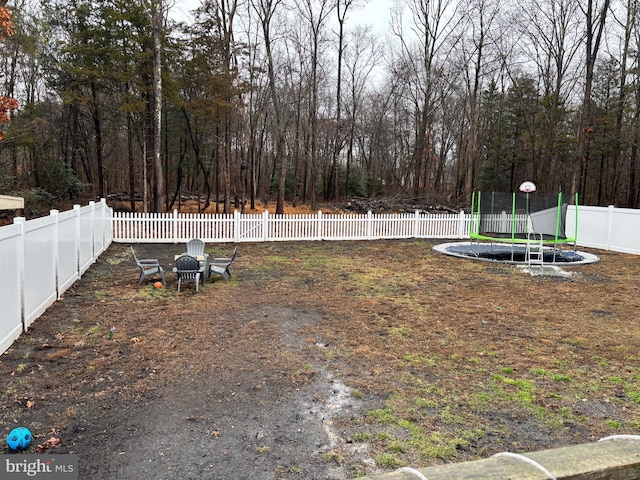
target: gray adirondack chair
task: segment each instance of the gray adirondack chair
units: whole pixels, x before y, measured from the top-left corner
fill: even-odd
[[[208,263],[208,255],[205,251],[205,242],[200,239],[191,239],[186,243],[187,249],[187,254],[194,257],[198,258],[199,260],[202,271],[201,278],[203,285],[205,281],[205,276],[209,275],[207,267]]]
[[[232,256],[227,258],[225,257],[214,258],[209,265],[209,272],[213,274],[219,274],[228,282],[230,281],[231,275],[229,267],[236,257],[238,248],[238,246],[236,246],[233,251]]]
[[[178,292],[180,292],[182,283],[187,282],[194,282],[196,287],[196,291],[198,291],[202,272],[200,262],[194,257],[185,254],[179,257],[176,261],[174,270],[178,278]]]
[[[158,260],[156,259],[138,259],[132,246],[131,248],[131,252],[135,262],[140,269],[139,283],[141,283],[146,277],[153,276],[155,277],[160,276],[162,280],[163,285],[166,285],[165,277],[164,272]]]

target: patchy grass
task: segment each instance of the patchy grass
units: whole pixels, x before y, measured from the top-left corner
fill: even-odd
[[[527,276],[514,267],[449,258],[432,252],[433,241],[398,241],[241,244],[230,282],[207,282],[197,295],[191,287],[178,294],[171,270],[176,245],[137,245],[138,256],[160,258],[167,274],[168,287],[155,290],[150,282],[139,285],[127,245],[113,245],[78,283],[0,359],[0,372],[5,380],[0,415],[7,423],[20,416],[26,405],[22,392],[27,391],[59,415],[55,421],[34,408],[31,413],[49,428],[61,429],[83,414],[79,406],[105,399],[127,402],[171,384],[172,372],[186,372],[194,378],[210,374],[210,365],[220,366],[220,375],[234,375],[233,384],[251,383],[260,392],[262,379],[274,375],[293,386],[310,385],[328,372],[349,388],[352,409],[345,415],[337,408],[331,421],[339,433],[353,441],[331,446],[319,455],[319,462],[339,465],[355,475],[371,473],[363,455],[383,470],[481,458],[500,451],[528,451],[579,443],[613,434],[636,433],[640,425],[640,403],[637,320],[640,310],[639,257],[603,252],[601,263],[567,269],[576,273],[571,279]],[[210,255],[227,255],[231,246],[208,245]],[[259,443],[252,451],[267,458],[276,450]],[[300,474],[305,466],[281,467],[283,473]],[[228,338],[228,350],[211,348]]]

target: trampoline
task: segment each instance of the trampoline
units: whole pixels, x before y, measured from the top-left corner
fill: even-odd
[[[433,247],[436,252],[456,257],[477,260],[523,265],[527,265],[526,252],[526,246],[517,244],[465,242],[454,242],[437,245]],[[594,263],[600,260],[598,256],[589,253],[570,249],[563,249],[555,247],[544,247],[542,265],[563,265],[567,266]]]
[[[471,242],[459,242],[440,245],[433,248],[438,252],[459,257],[507,263],[534,265],[563,264],[561,265],[592,263],[598,260],[597,256],[575,250],[578,221],[578,201],[577,194],[569,196],[567,201],[560,192],[556,195],[543,195],[536,192],[535,185],[530,182],[525,182],[520,186],[521,193],[509,193],[493,192],[489,193],[473,192],[469,231]],[[569,202],[575,205],[575,231],[570,233],[566,231],[566,220]]]

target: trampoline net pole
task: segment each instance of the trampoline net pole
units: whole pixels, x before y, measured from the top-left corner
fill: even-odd
[[[471,212],[469,230],[471,238],[473,238],[475,233],[476,235],[477,233],[475,223],[476,214],[475,209],[476,192],[472,192],[472,195]]]
[[[559,192],[558,195],[557,209],[556,216],[555,235],[554,239],[556,243],[557,243],[559,236],[560,222],[562,221],[561,217],[562,207],[562,192]]]
[[[515,218],[516,212],[516,196],[515,192],[513,193],[512,194],[512,205],[511,226],[511,236],[512,244],[515,243],[515,234],[516,222]]]
[[[577,247],[577,240],[578,234],[577,236],[578,228],[578,192],[576,192],[575,195],[575,221],[574,242],[574,251],[576,251]]]

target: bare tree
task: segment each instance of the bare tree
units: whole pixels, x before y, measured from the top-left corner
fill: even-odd
[[[286,184],[287,164],[285,148],[285,137],[286,123],[283,110],[276,83],[272,31],[273,21],[279,7],[283,4],[283,0],[251,0],[251,4],[259,19],[262,29],[269,81],[269,87],[271,94],[271,99],[275,117],[276,157],[276,161],[279,165],[278,196],[276,206],[276,214],[284,214],[285,188]]]
[[[333,8],[331,0],[304,0],[300,6],[301,13],[309,28],[310,76],[309,88],[310,92],[309,112],[310,122],[310,166],[311,170],[310,183],[311,208],[316,210],[318,175],[318,117],[319,73],[321,49],[327,20]]]
[[[513,23],[518,26],[517,30],[522,41],[519,42],[526,59],[536,65],[538,76],[543,87],[544,105],[546,110],[544,156],[536,163],[538,178],[541,187],[553,188],[553,180],[559,173],[557,149],[560,123],[565,119],[564,110],[570,94],[574,91],[577,75],[571,75],[580,46],[579,20],[577,0],[553,0],[543,3],[532,0],[521,0],[514,12]]]
[[[483,76],[487,69],[489,64],[487,51],[493,42],[492,35],[498,35],[498,32],[492,30],[495,26],[500,8],[499,0],[473,0],[468,6],[465,13],[468,23],[470,34],[462,44],[465,51],[466,81],[468,93],[469,114],[469,125],[464,156],[464,191],[466,199],[470,200],[476,177],[479,173],[480,151],[480,146],[478,142],[479,128],[479,111]]]
[[[345,24],[349,10],[356,2],[356,0],[336,0],[336,9],[338,24],[338,47],[337,52],[338,56],[337,63],[336,86],[336,103],[335,126],[334,147],[332,155],[332,163],[329,184],[333,186],[333,197],[337,199],[339,195],[338,159],[344,143],[342,121],[342,101],[343,67],[345,44]],[[328,188],[327,197],[332,190]]]
[[[583,198],[585,191],[588,159],[587,152],[587,143],[593,131],[591,123],[591,98],[596,60],[603,39],[606,20],[610,6],[610,0],[587,0],[585,5],[579,1],[578,6],[584,17],[584,32],[585,62],[584,91],[580,113],[579,127],[577,134],[576,160],[571,181],[572,192],[579,192],[579,198]]]
[[[234,34],[234,23],[239,4],[245,3],[238,0],[221,0],[216,3],[217,12],[216,12],[222,40],[223,73],[226,88],[223,100],[224,104],[223,133],[223,164],[224,170],[223,174],[224,202],[224,213],[230,213],[232,165],[231,159],[232,155],[231,151],[233,122],[232,106],[235,102],[235,90],[237,86],[237,76],[238,60],[236,56],[236,48]]]
[[[640,208],[640,176],[639,167],[640,161],[638,157],[640,156],[640,73],[637,68],[640,63],[640,31],[639,24],[636,23],[632,33],[634,49],[634,53],[633,57],[636,68],[633,72],[633,76],[630,83],[634,86],[632,90],[634,103],[631,127],[630,125],[631,132],[629,140],[631,144],[629,155],[628,180],[627,184],[628,194],[627,205],[633,208]]]
[[[628,68],[628,63],[631,51],[631,43],[633,31],[638,28],[638,17],[639,9],[638,0],[626,0],[626,6],[623,19],[615,19],[623,31],[621,50],[617,56],[620,60],[619,83],[619,89],[616,109],[615,142],[612,161],[614,166],[613,181],[613,198],[614,202],[626,205],[631,206],[631,193],[634,187],[631,183],[627,184],[627,190],[625,198],[619,198],[619,189],[622,183],[623,166],[621,157],[623,145],[622,132],[624,120],[624,113],[629,91],[628,78],[629,73]]]
[[[349,93],[346,109],[349,117],[349,129],[347,137],[345,184],[344,195],[348,196],[350,191],[351,169],[353,162],[354,149],[356,142],[356,130],[361,109],[364,102],[365,93],[376,64],[376,42],[369,27],[358,27],[348,35],[348,45],[345,51],[345,61],[347,73],[346,83]]]
[[[246,34],[245,44],[249,53],[247,74],[250,87],[246,99],[248,121],[245,123],[248,144],[246,145],[248,160],[248,172],[250,208],[254,209],[260,181],[260,172],[266,170],[263,160],[265,148],[268,105],[269,101],[268,78],[264,73],[267,69],[261,51],[258,47],[261,41],[260,36],[260,27],[248,13],[244,30]]]
[[[442,81],[441,73],[446,49],[450,47],[460,19],[457,14],[457,2],[453,0],[411,0],[407,2],[412,21],[410,29],[405,28],[401,5],[396,9],[392,25],[392,32],[399,46],[399,57],[395,63],[395,76],[404,77],[403,82],[409,81],[405,90],[411,95],[415,119],[413,146],[411,152],[413,194],[418,197],[422,189],[429,186],[428,178],[432,174],[434,155],[433,129],[434,115],[438,107],[437,84]]]

